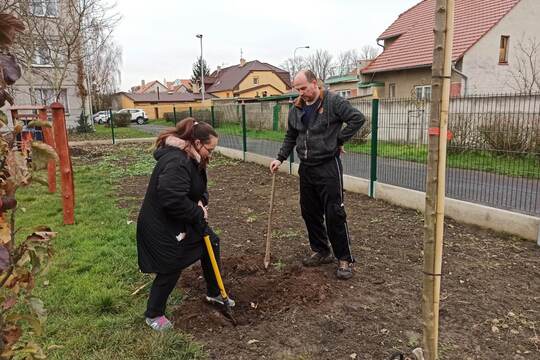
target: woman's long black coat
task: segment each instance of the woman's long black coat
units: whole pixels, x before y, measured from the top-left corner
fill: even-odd
[[[207,181],[206,172],[200,169],[197,162],[191,158],[182,150],[178,148],[166,146],[158,149],[154,154],[157,163],[152,173],[145,197],[139,214],[137,226],[137,238],[138,260],[141,271],[147,273],[168,273],[178,271],[185,268],[200,259],[204,245],[202,237],[205,226],[203,210],[197,204],[200,200],[207,205]],[[181,233],[187,233],[186,237],[179,242],[178,238]]]

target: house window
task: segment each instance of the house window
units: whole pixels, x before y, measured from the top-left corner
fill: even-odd
[[[253,83],[254,85],[258,85],[259,83],[259,79],[258,77],[254,77],[253,79]]]
[[[344,98],[349,98],[351,95],[351,90],[342,90],[337,93]]]
[[[431,85],[424,85],[422,86],[417,86],[415,87],[416,99],[419,100],[425,100],[430,101],[431,99]]]
[[[52,65],[52,60],[50,50],[48,46],[42,45],[37,45],[35,49],[33,61],[32,65],[43,66],[48,66]]]
[[[389,83],[389,98],[395,98],[396,96],[396,85],[395,83],[391,83],[390,85]]]
[[[58,16],[58,0],[30,0],[30,11],[32,15],[37,16],[55,17]]]
[[[509,36],[501,36],[499,54],[499,64],[507,64],[508,62],[508,54]]]
[[[67,89],[61,89],[59,93],[58,100],[57,99],[58,91],[54,89],[46,88],[41,88],[35,89],[35,94],[36,102],[39,104],[48,106],[57,101],[64,105],[65,111],[67,113],[69,113],[69,105],[67,99]]]

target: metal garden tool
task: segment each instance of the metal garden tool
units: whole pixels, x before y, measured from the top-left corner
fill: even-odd
[[[228,301],[229,299],[224,286],[218,265],[215,256],[211,243],[210,238],[208,234],[204,235],[204,240],[211,262],[212,266],[221,295],[223,299],[222,312],[232,323],[236,327],[237,323],[232,314],[232,312]]]
[[[266,247],[264,261],[264,265],[265,269],[267,269],[269,265],[270,261],[270,257],[271,237],[271,227],[273,207],[275,188],[275,183],[276,173],[274,172],[272,176],[271,194],[270,199],[270,206],[268,218],[267,233],[266,243]]]

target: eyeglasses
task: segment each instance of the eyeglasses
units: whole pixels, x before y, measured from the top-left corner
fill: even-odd
[[[200,149],[205,148],[208,153],[212,153],[215,149],[215,147],[210,148],[205,145],[206,144],[201,143],[201,147],[200,145],[199,150],[200,152]]]

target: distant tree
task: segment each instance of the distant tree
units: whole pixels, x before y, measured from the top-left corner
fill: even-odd
[[[327,50],[317,49],[312,55],[308,56],[306,60],[308,68],[313,71],[318,78],[323,81],[328,77],[334,75],[333,67],[332,62],[333,57]]]
[[[191,79],[192,83],[195,83],[200,84],[201,76],[201,59],[199,56],[197,60],[193,65],[193,71]],[[206,77],[210,75],[210,71],[205,60],[203,58],[202,62],[202,66],[204,75]]]
[[[371,60],[378,56],[380,52],[380,48],[370,45],[365,45],[361,48],[359,56],[359,60]]]
[[[291,76],[293,76],[300,70],[307,67],[307,63],[305,58],[301,56],[296,56],[295,60],[292,57],[285,60],[285,62],[281,64],[281,66],[284,70],[288,71]]]
[[[357,68],[358,64],[361,59],[359,54],[356,49],[352,49],[340,53],[338,56],[337,61],[335,68],[335,74],[340,76],[345,75]]]
[[[511,64],[510,70],[511,78],[507,85],[514,90],[523,93],[531,94],[536,92],[540,92],[540,39],[529,37],[531,38],[521,40],[514,46],[515,56],[515,64]]]

